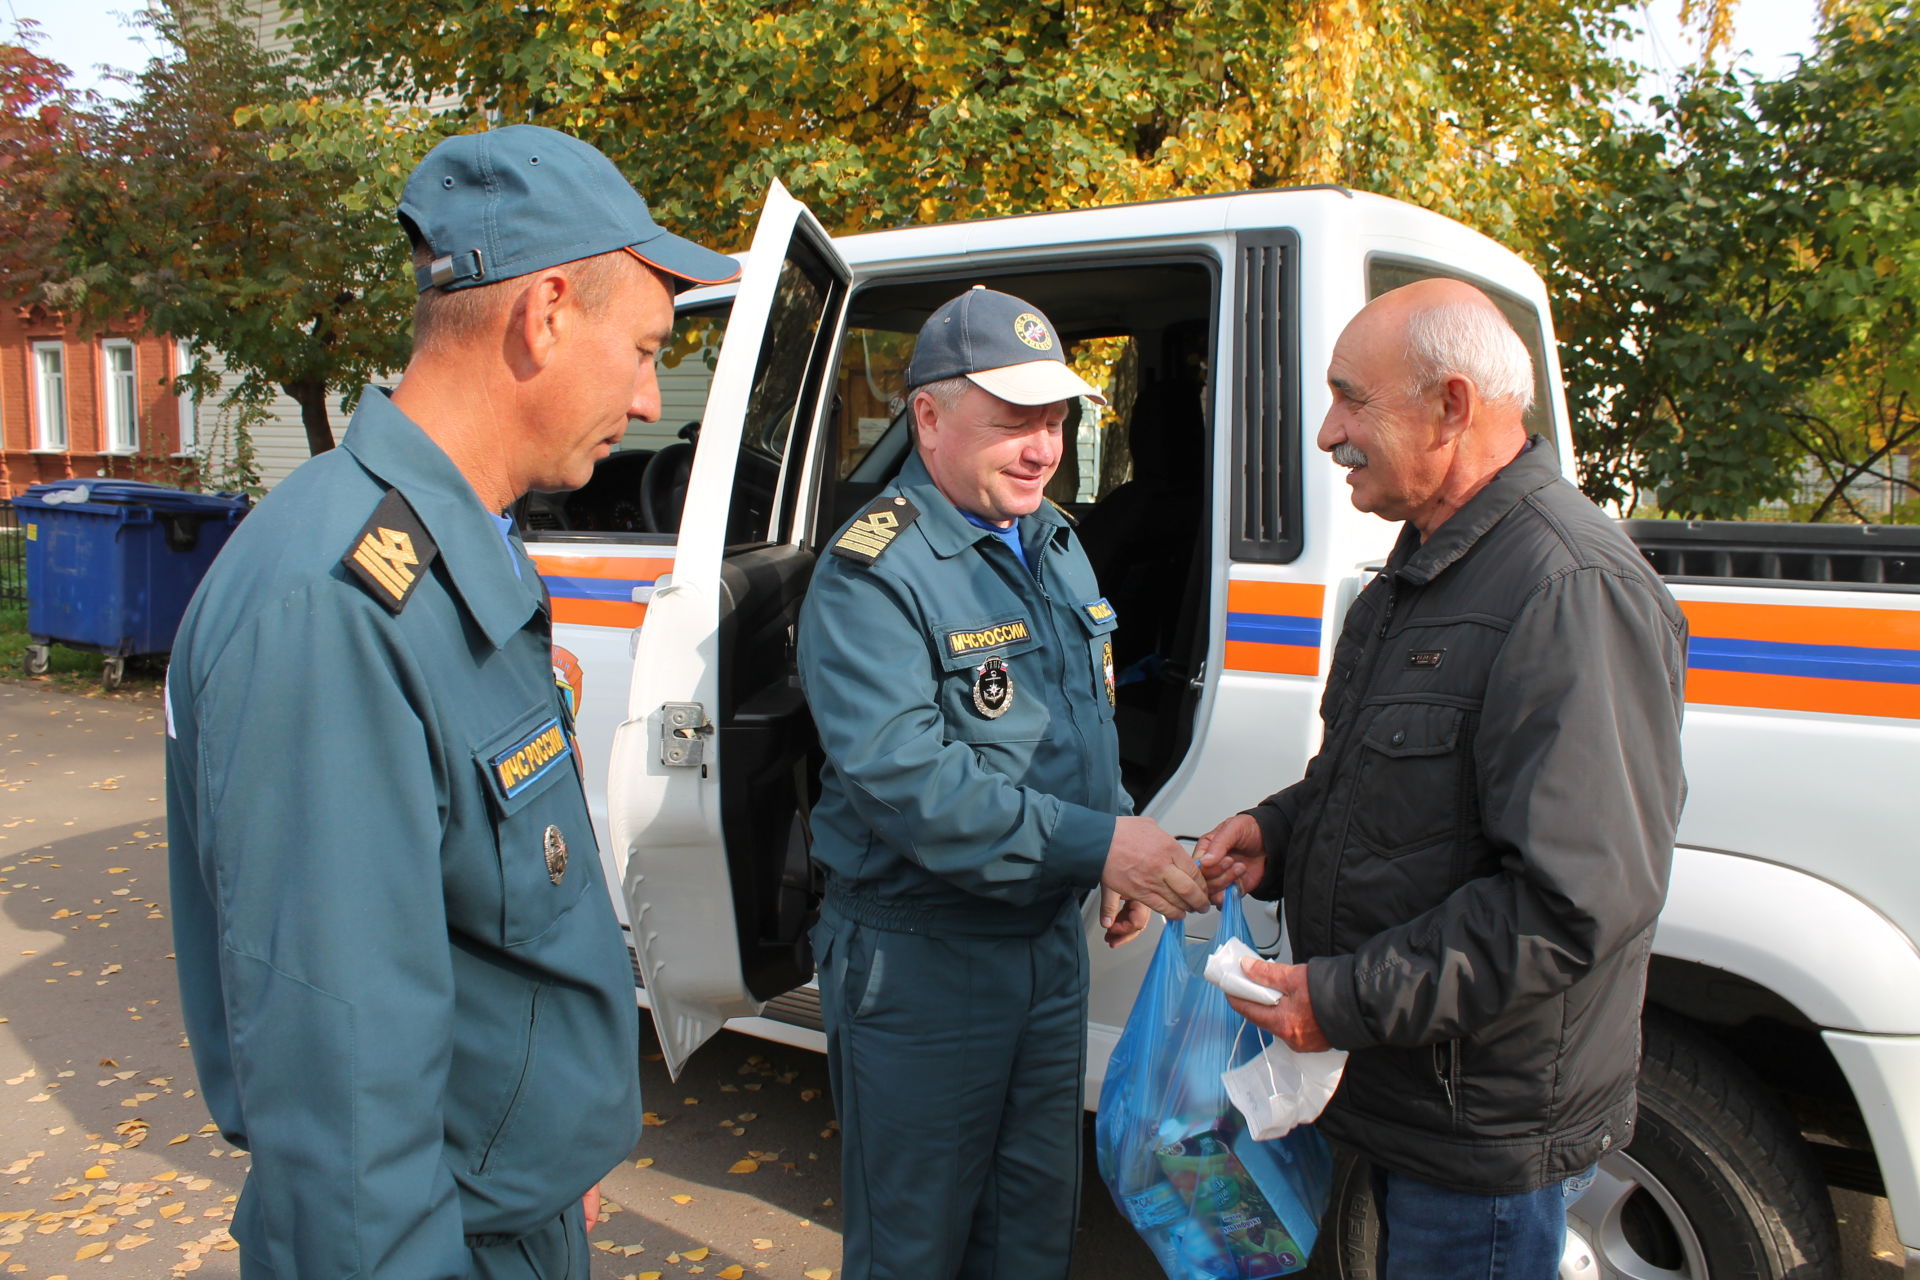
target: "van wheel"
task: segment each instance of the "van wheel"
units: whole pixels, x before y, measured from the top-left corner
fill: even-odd
[[[1838,1275],[1836,1234],[1828,1193],[1803,1139],[1782,1107],[1746,1070],[1711,1042],[1665,1015],[1650,1011],[1646,1019],[1638,1121],[1631,1145],[1602,1159],[1592,1187],[1568,1208],[1568,1244],[1560,1272],[1564,1280],[1830,1280]],[[1344,1280],[1374,1280],[1378,1223],[1365,1162],[1347,1157],[1336,1168],[1332,1198],[1310,1274]]]

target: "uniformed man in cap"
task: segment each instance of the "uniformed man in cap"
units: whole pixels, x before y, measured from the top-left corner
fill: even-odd
[[[923,326],[907,375],[916,450],[895,482],[822,555],[800,621],[798,665],[827,759],[811,827],[827,890],[813,938],[843,1148],[844,1264],[846,1278],[1066,1277],[1079,1195],[1087,972],[1080,902],[1098,885],[1110,945],[1135,935],[1152,907],[1174,917],[1206,907],[1204,887],[1188,855],[1150,819],[1128,816],[1114,731],[1111,635],[1116,623],[1064,513],[1043,497],[1062,454],[1067,400],[1099,394],[1067,366],[1059,335],[1036,306],[978,287],[941,306]]]
[[[420,289],[412,359],[395,391],[365,390],[341,447],[303,464],[252,512],[205,579],[178,633],[166,692],[171,888],[183,1009],[204,1096],[224,1135],[253,1158],[232,1226],[245,1277],[587,1277],[583,1197],[640,1135],[636,1013],[629,964],[596,857],[568,704],[552,676],[549,613],[538,574],[502,512],[527,490],[579,487],[636,418],[658,417],[654,357],[670,336],[676,287],[732,277],[733,261],[663,231],[616,168],[594,148],[546,128],[515,126],[443,141],[412,174],[400,207]]]

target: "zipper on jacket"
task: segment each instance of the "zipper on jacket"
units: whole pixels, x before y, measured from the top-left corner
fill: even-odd
[[[1388,635],[1396,603],[1396,581],[1392,575],[1388,575],[1387,581],[1385,605],[1377,634],[1379,639],[1384,640]],[[1369,675],[1372,668],[1370,664]]]
[[[1458,1039],[1436,1045],[1432,1049],[1433,1071],[1446,1097],[1450,1120],[1456,1129],[1459,1124],[1458,1082],[1460,1071],[1460,1052]]]

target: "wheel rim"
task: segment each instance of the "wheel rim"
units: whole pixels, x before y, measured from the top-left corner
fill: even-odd
[[[1615,1153],[1600,1161],[1592,1185],[1567,1208],[1568,1240],[1560,1272],[1562,1280],[1705,1280],[1708,1274],[1704,1249],[1681,1206],[1664,1184],[1637,1161],[1623,1153]]]

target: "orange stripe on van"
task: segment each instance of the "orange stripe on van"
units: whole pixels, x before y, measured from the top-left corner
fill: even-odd
[[[1841,680],[1700,669],[1688,672],[1686,694],[1688,703],[1780,709],[1810,712],[1900,718],[1920,718],[1920,685]]]
[[[1905,610],[1685,601],[1679,603],[1688,617],[1692,634],[1709,637],[1762,640],[1784,643],[1852,646],[1870,648],[1920,648],[1920,610]]]
[[[672,571],[674,563],[672,558],[630,557],[533,555],[535,565],[541,576],[593,577],[619,579],[653,580]]]
[[[1231,670],[1311,676],[1317,676],[1320,652],[1316,647],[1269,644],[1229,640],[1225,642],[1224,666]]]
[[[625,628],[634,628],[642,625],[648,606],[637,603],[572,599],[558,596],[551,598],[553,622],[580,625]]]
[[[1229,580],[1227,606],[1229,612],[1258,613],[1295,616],[1322,616],[1324,607],[1325,588],[1323,584]]]

